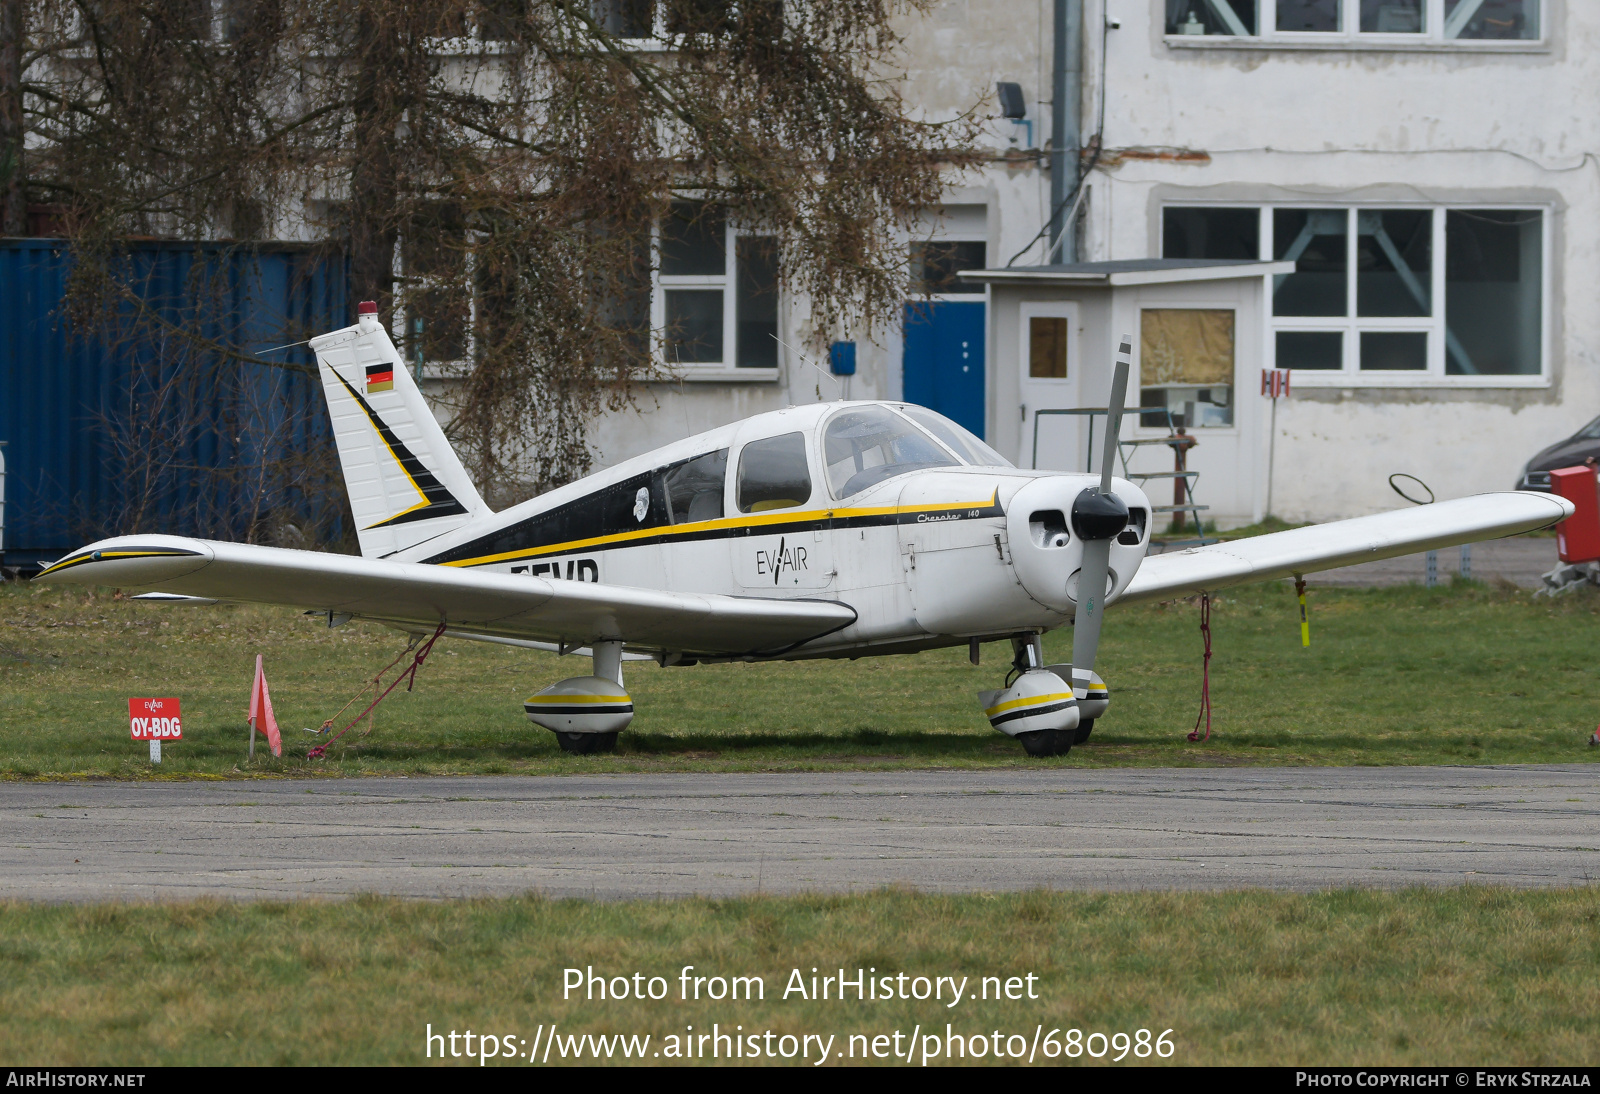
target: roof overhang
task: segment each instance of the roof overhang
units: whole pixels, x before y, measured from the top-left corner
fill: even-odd
[[[1109,287],[1252,278],[1294,273],[1296,264],[1291,261],[1236,261],[1157,259],[1146,259],[1039,266],[1025,266],[961,271],[959,276],[966,280],[996,285],[1039,286]]]

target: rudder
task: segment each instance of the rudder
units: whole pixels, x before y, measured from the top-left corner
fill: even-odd
[[[377,317],[375,305],[362,303],[359,324],[312,339],[323,383],[340,460],[363,557],[387,557],[490,514]]]

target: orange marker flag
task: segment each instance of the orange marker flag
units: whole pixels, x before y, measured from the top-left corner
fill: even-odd
[[[257,654],[255,676],[250,701],[248,718],[252,731],[252,752],[255,732],[258,728],[265,732],[273,755],[281,758],[281,736],[276,722],[264,673],[262,655]]]

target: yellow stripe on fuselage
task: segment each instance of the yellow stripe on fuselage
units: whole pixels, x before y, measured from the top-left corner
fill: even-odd
[[[541,547],[511,551],[439,564],[452,567],[469,567],[535,558],[601,546],[623,545],[634,540],[695,533],[834,519],[849,519],[872,516],[896,515],[913,512],[944,512],[965,509],[991,507],[997,503],[998,489],[990,499],[931,506],[919,505],[771,512],[678,525],[657,526]]]

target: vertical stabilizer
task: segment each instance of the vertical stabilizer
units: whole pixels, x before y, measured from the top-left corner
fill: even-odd
[[[317,357],[362,554],[367,557],[386,557],[431,539],[489,513],[378,318],[374,305],[362,304],[359,324],[315,338],[310,344]]]

